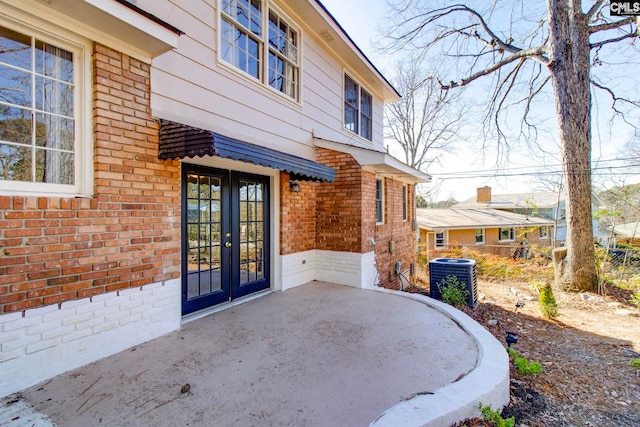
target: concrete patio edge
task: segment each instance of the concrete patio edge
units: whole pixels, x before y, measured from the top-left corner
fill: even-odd
[[[473,337],[478,348],[478,360],[475,368],[461,379],[428,393],[420,394],[399,403],[388,409],[369,425],[373,427],[416,426],[448,427],[462,420],[480,415],[478,404],[487,405],[499,410],[509,403],[510,395],[509,363],[507,353],[499,341],[488,331],[469,316],[447,304],[419,294],[412,294],[375,287],[375,291],[389,293],[419,301],[445,314],[455,321],[459,326]]]

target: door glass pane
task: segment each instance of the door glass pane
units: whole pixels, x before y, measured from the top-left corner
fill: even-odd
[[[263,277],[264,256],[263,251],[265,237],[264,232],[263,220],[264,216],[264,185],[261,183],[241,180],[240,185],[240,253],[241,271],[240,280],[242,284],[252,282]]]
[[[221,290],[221,253],[220,249],[221,229],[220,219],[221,215],[221,178],[204,175],[190,174],[187,179],[187,215],[188,255],[187,300]]]

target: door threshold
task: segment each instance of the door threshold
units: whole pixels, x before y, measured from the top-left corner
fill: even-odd
[[[256,299],[275,292],[273,289],[266,289],[243,297],[211,307],[210,307],[182,316],[181,321],[181,325],[204,317],[214,313],[222,311],[227,309]]]

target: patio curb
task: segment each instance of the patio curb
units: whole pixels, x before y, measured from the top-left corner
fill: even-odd
[[[389,408],[370,424],[371,427],[423,426],[436,427],[448,427],[464,419],[480,416],[478,404],[489,405],[495,409],[501,409],[509,403],[510,395],[509,363],[507,353],[501,343],[488,331],[469,316],[447,304],[419,294],[412,294],[375,287],[375,291],[389,293],[418,301],[448,316],[473,338],[478,348],[478,359],[475,368],[459,380],[435,390],[416,395]]]

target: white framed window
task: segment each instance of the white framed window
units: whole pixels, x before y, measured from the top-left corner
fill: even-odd
[[[58,37],[27,26],[0,20],[0,134],[0,191],[52,195],[80,195],[90,193],[92,172],[90,127],[87,123],[90,88],[88,59],[89,47],[84,41]]]
[[[408,191],[408,187],[405,185],[403,185],[402,190],[402,205],[403,221],[408,221],[409,202]]]
[[[262,0],[220,0],[220,44],[219,53],[221,60],[231,65],[242,72],[293,100],[299,103],[300,83],[300,61],[299,57],[300,31],[280,12]]]
[[[353,79],[346,74],[344,76],[344,128],[368,140],[372,141],[372,129],[373,101],[372,96]]]
[[[434,234],[434,243],[435,249],[444,249],[446,246],[446,232],[444,231],[436,231]]]
[[[384,224],[384,179],[376,179],[376,194],[375,198],[376,212],[376,224]]]
[[[515,228],[511,227],[504,227],[499,229],[499,241],[504,242],[510,242],[515,241]]]
[[[541,226],[539,230],[539,239],[548,239],[549,237],[549,228],[546,226]]]
[[[477,228],[475,231],[475,244],[477,245],[481,245],[485,243],[485,232],[484,228]]]

